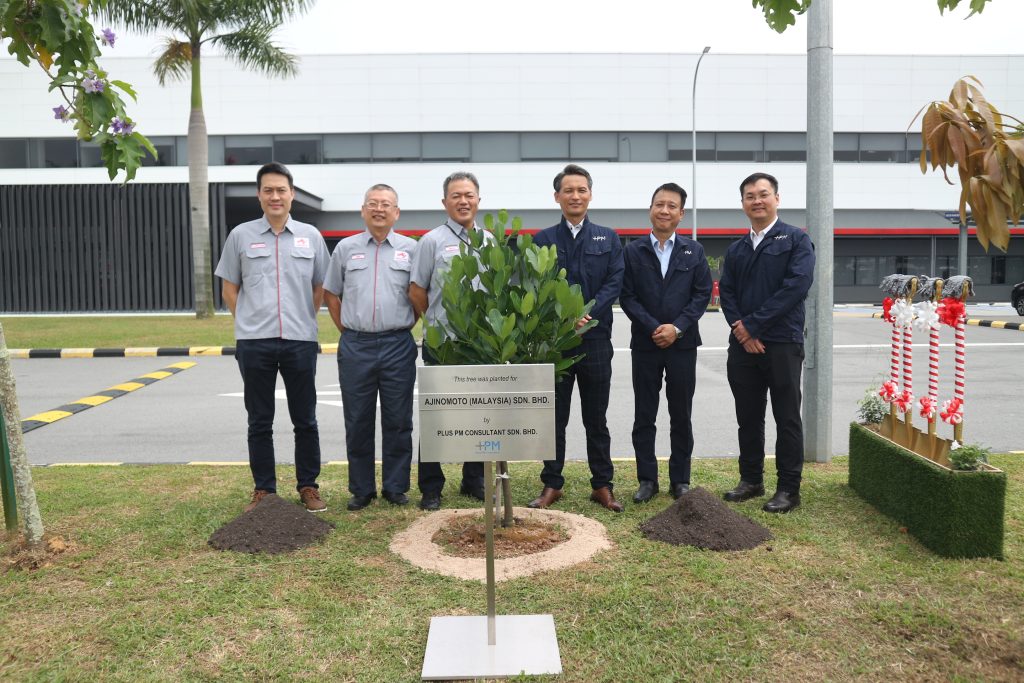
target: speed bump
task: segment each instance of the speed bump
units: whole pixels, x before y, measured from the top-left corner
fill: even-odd
[[[177,363],[162,369],[113,386],[107,389],[69,403],[52,410],[37,414],[22,420],[21,424],[23,434],[91,408],[102,404],[194,366],[195,362],[186,361]]]

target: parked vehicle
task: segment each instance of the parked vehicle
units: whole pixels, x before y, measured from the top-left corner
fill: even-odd
[[[1019,315],[1024,316],[1024,282],[1015,285],[1011,291],[1011,301],[1013,306],[1018,314]]]

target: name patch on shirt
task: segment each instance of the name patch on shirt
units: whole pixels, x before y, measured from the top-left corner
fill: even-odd
[[[604,241],[607,237],[603,235],[596,235],[591,238],[595,241]]]
[[[364,253],[355,253],[351,255],[350,260],[361,260],[366,258],[366,254]]]
[[[394,256],[394,260],[397,262],[405,262],[409,261],[409,253],[406,251],[402,251],[398,250],[400,251],[395,251]]]
[[[459,245],[449,245],[445,246],[445,253],[458,253],[459,251]]]
[[[298,248],[309,248],[310,244],[308,237],[294,237],[294,246]]]
[[[262,242],[256,242],[250,244],[250,248],[253,249],[259,249],[266,248],[266,243]]]

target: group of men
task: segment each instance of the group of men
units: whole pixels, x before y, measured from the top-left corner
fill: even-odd
[[[393,230],[400,214],[398,191],[380,183],[367,189],[360,212],[367,229],[340,241],[331,255],[318,229],[290,217],[295,185],[290,171],[277,162],[260,168],[256,181],[263,217],[237,226],[229,235],[215,273],[223,280],[222,294],[235,319],[236,357],[243,381],[248,423],[248,451],[255,486],[248,509],[276,490],[272,431],[277,374],[282,376],[294,430],[297,489],[302,503],[313,513],[327,509],[319,491],[320,451],[316,412],[317,313],[324,301],[339,332],[338,362],[349,467],[349,510],[362,510],[378,496],[375,474],[375,418],[378,401],[381,409],[381,496],[394,506],[409,504],[416,349],[410,330],[420,317],[437,326],[446,323],[441,291],[448,264],[475,230],[492,237],[476,223],[481,188],[473,173],[457,172],[444,179],[442,203],[447,220],[416,241]],[[631,323],[631,358],[635,413],[632,435],[639,484],[632,501],[644,504],[660,492],[655,452],[656,419],[663,380],[670,418],[669,491],[675,499],[689,491],[694,440],[691,421],[700,319],[709,304],[714,282],[701,244],[675,232],[683,217],[687,191],[673,182],[656,188],[650,203],[651,233],[623,247],[616,232],[589,220],[593,178],[584,168],[571,163],[553,178],[554,198],[563,213],[559,223],[536,233],[535,245],[556,247],[559,266],[593,306],[578,328],[596,320],[572,354],[583,356],[556,385],[554,458],[544,461],[541,492],[528,506],[547,509],[562,497],[566,436],[574,384],[578,386],[594,502],[617,513],[624,509],[614,494],[614,473],[606,415],[611,392],[613,303],[618,301]],[[778,490],[762,509],[785,513],[799,506],[803,448],[800,381],[804,335],[804,303],[813,277],[814,251],[806,232],[778,220],[778,181],[771,175],[756,172],[740,183],[742,207],[750,222],[750,233],[728,247],[719,283],[721,309],[730,326],[727,371],[737,413],[740,481],[724,498],[735,503],[764,495],[764,414],[769,395],[777,425]],[[417,471],[422,510],[439,510],[445,477],[439,463],[420,462]],[[484,500],[483,463],[463,463],[460,493]],[[437,363],[424,343],[423,363]]]

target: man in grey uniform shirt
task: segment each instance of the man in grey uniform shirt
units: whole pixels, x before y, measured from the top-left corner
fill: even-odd
[[[335,325],[341,334],[338,351],[338,366],[344,413],[351,499],[346,506],[351,511],[363,509],[377,496],[374,465],[376,403],[380,395],[382,439],[382,497],[394,505],[407,505],[411,469],[413,392],[416,375],[416,347],[410,332],[416,318],[407,295],[416,241],[393,231],[393,227],[400,215],[396,190],[386,184],[375,184],[365,193],[361,213],[367,229],[340,242],[334,250],[324,283],[326,302]]]
[[[475,222],[480,200],[478,180],[471,172],[455,172],[446,178],[443,184],[443,204],[448,215],[446,222],[424,235],[418,243],[409,288],[409,297],[418,317],[425,314],[428,324],[444,324],[448,321],[442,302],[442,280],[452,258],[460,253],[460,244],[469,244],[469,230],[482,230]],[[422,495],[420,507],[425,510],[436,510],[440,508],[440,499],[445,480],[440,464],[419,462],[418,485]],[[484,500],[483,462],[468,462],[463,464],[463,475],[460,492],[480,500]],[[424,364],[437,364],[425,342],[422,346]],[[484,230],[485,239],[492,236]]]
[[[284,165],[275,162],[262,166],[257,173],[258,198],[264,213],[262,218],[239,225],[230,232],[215,272],[223,281],[222,296],[235,318],[236,357],[243,380],[245,405],[248,416],[248,445],[250,465],[255,484],[248,512],[265,496],[276,491],[273,427],[277,374],[284,379],[289,412],[294,429],[297,488],[306,509],[316,513],[325,510],[316,482],[321,464],[316,408],[315,374],[318,350],[317,312],[322,304],[322,285],[330,256],[322,235],[314,226],[291,219],[290,210],[295,195],[292,175]]]

